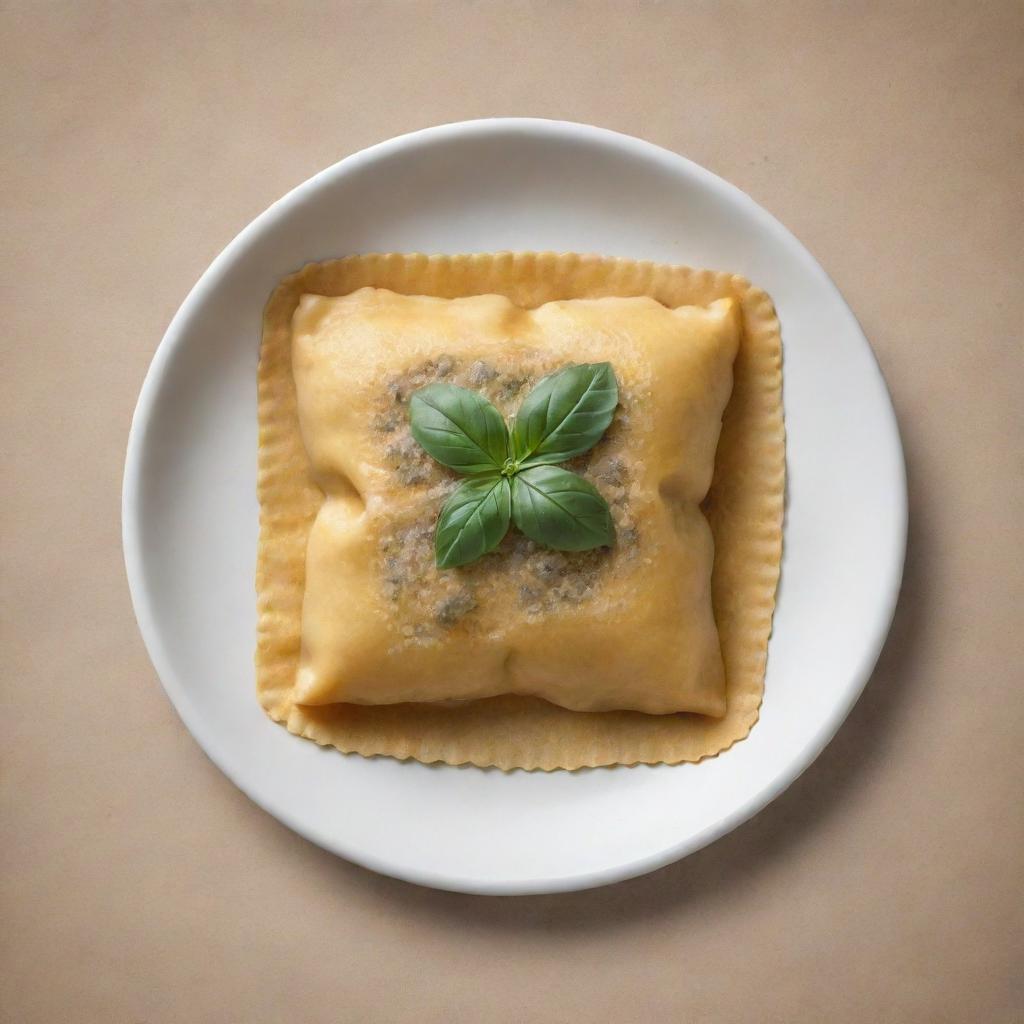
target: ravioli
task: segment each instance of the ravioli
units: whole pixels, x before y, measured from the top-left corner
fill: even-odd
[[[292,731],[349,752],[526,768],[689,760],[713,754],[745,735],[757,717],[779,560],[784,470],[779,334],[770,299],[731,275],[588,257],[500,254],[464,257],[370,256],[310,265],[281,284],[267,306],[260,366],[260,502],[258,690],[265,709]],[[570,465],[609,500],[617,538],[613,547],[581,552],[554,552],[512,531],[495,551],[470,565],[442,571],[434,566],[432,536],[438,509],[458,481],[417,446],[409,431],[407,401],[418,388],[440,380],[479,391],[508,417],[538,379],[570,363],[610,361],[619,380],[619,406],[605,438]]]
[[[301,704],[385,704],[488,697],[512,693],[536,696],[577,711],[635,710],[650,713],[689,711],[720,716],[725,712],[724,671],[709,595],[714,541],[699,505],[709,489],[723,411],[730,393],[739,329],[733,301],[671,310],[645,297],[565,300],[528,310],[497,294],[445,300],[365,287],[344,297],[302,296],[292,322],[293,363],[300,427],[314,477],[325,496],[309,537],[302,625],[303,648],[293,697]],[[611,430],[581,467],[584,476],[613,493],[618,541],[613,547],[558,556],[519,535],[509,535],[499,550],[468,566],[442,571],[433,566],[432,532],[437,509],[459,478],[430,460],[409,434],[407,403],[416,387],[441,379],[482,391],[507,415],[538,379],[568,363],[611,360],[619,380],[620,406]]]

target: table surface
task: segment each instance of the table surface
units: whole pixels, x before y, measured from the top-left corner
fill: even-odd
[[[848,4],[506,3],[8,3],[0,16],[0,180],[4,372],[0,375],[3,709],[0,725],[0,1020],[15,1022],[557,1022],[1005,1022],[1022,1020],[1022,633],[1021,284],[1024,8],[1020,3]],[[367,873],[308,844],[249,803],[206,759],[165,700],[134,625],[120,554],[119,492],[125,441],[136,394],[162,331],[193,282],[237,230],[292,186],[351,151],[410,129],[474,117],[523,114],[585,121],[641,136],[690,157],[746,190],[801,237],[835,279],[869,335],[893,394],[910,468],[911,525],[905,585],[890,639],[864,696],[830,747],[798,783],[753,821],[700,853],[647,877],[588,893],[534,898],[480,898],[429,891]]]

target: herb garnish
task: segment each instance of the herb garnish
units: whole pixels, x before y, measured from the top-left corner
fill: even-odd
[[[484,396],[451,384],[433,383],[414,393],[409,404],[412,437],[438,462],[469,478],[461,483],[442,506],[435,534],[435,561],[441,569],[467,564],[498,547],[512,521],[528,538],[556,550],[582,551],[614,543],[614,528],[608,503],[587,480],[555,465],[586,452],[599,441],[611,422],[618,400],[618,386],[610,362],[569,366],[542,379],[523,402],[509,430],[497,409]]]

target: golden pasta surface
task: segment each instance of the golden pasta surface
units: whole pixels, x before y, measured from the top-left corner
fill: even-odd
[[[294,732],[345,751],[513,768],[570,768],[600,764],[697,760],[742,739],[757,717],[779,560],[784,469],[779,332],[768,297],[733,276],[593,257],[500,254],[462,257],[368,256],[310,265],[280,284],[266,308],[260,366],[260,503],[258,690],[265,709]],[[620,404],[603,440],[567,466],[592,483],[610,504],[617,539],[613,547],[573,553],[549,550],[512,529],[497,550],[455,570],[434,566],[432,535],[438,510],[459,479],[420,449],[409,432],[408,400],[417,389],[438,380],[478,391],[509,417],[539,378],[570,363],[610,361],[619,381]]]

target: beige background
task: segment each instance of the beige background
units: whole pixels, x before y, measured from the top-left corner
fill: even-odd
[[[1022,970],[1022,475],[1021,371],[1024,4],[713,4],[709,3],[55,4],[4,4],[0,68],[2,560],[3,713],[0,720],[0,1019],[6,1022],[670,1022],[1007,1022],[1024,1020]],[[790,791],[748,825],[687,861],[607,890],[548,898],[488,899],[431,892],[370,874],[313,848],[250,804],[201,754],[162,694],[134,626],[119,551],[119,487],[128,422],[147,364],[172,313],[212,257],[250,219],[294,184],[359,147],[431,123],[506,113],[586,120],[641,136],[687,155],[742,187],[797,233],[830,271],[866,328],[892,389],[909,460],[912,518],[905,588],[890,641],[863,699],[824,756]]]

